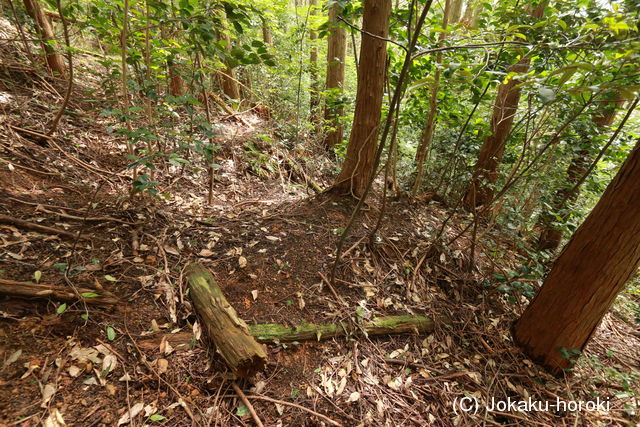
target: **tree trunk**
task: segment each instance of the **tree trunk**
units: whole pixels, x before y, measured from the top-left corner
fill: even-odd
[[[240,377],[249,377],[262,370],[266,366],[267,356],[264,349],[251,335],[245,322],[239,318],[235,310],[228,302],[209,271],[197,264],[190,264],[187,270],[187,276],[189,283],[190,295],[194,303],[195,310],[202,320],[203,329],[231,370]]]
[[[434,74],[434,78],[433,85],[431,89],[429,111],[426,124],[422,134],[420,142],[418,146],[415,159],[416,167],[416,177],[411,192],[411,196],[415,197],[420,189],[424,178],[424,173],[425,165],[433,138],[435,127],[435,121],[437,113],[437,97],[439,90],[439,86],[441,74],[440,65],[442,62],[442,54],[440,51],[436,56],[436,70]],[[451,4],[450,0],[446,0],[442,25],[443,32],[439,34],[439,46],[446,39],[446,31],[448,24],[449,15],[451,11]]]
[[[386,38],[388,34],[391,0],[366,0],[364,5],[363,24],[363,32],[361,45],[355,113],[348,148],[343,166],[334,186],[336,191],[350,194],[359,197],[363,192],[371,175],[374,164],[382,106],[384,85],[384,79],[386,72],[386,41],[368,34]]]
[[[521,89],[518,81],[511,79],[499,86],[490,126],[491,133],[485,139],[480,151],[478,160],[475,166],[470,185],[465,195],[464,206],[469,211],[481,206],[489,204],[493,201],[494,187],[499,175],[497,169],[502,160],[506,146],[507,138],[510,132],[517,110],[520,98]],[[530,58],[524,56],[518,63],[511,66],[507,69],[508,72],[525,73],[529,70]],[[530,10],[531,17],[542,18],[544,10],[545,2],[541,2],[535,9]]]
[[[229,99],[240,100],[240,88],[236,76],[235,69],[229,65],[225,59],[226,70],[221,74],[221,87],[223,92]],[[220,41],[224,42],[224,48],[228,55],[232,51],[231,40],[227,32],[226,15],[222,10],[221,15],[222,29],[217,31],[217,36]]]
[[[47,16],[37,0],[23,0],[27,14],[35,21],[35,27],[39,34],[41,39],[41,43],[46,56],[46,62],[49,68],[53,73],[64,74],[65,70],[65,65],[64,58],[61,54],[56,52],[55,35],[53,31],[53,27],[49,17]]]
[[[317,32],[315,29],[315,24],[312,22],[309,33],[310,45],[310,66],[309,70],[310,78],[310,122],[315,126],[320,122],[320,86],[318,78],[318,59]],[[317,0],[309,0],[310,14],[314,18],[317,14]]]
[[[595,207],[565,247],[538,293],[515,325],[513,331],[515,341],[523,348],[530,358],[556,374],[571,366],[574,359],[585,347],[599,323],[629,279],[636,271],[640,263],[640,176],[640,138],[635,147]]]
[[[553,224],[557,222],[566,223],[570,214],[568,207],[576,201],[580,194],[580,187],[576,185],[582,178],[595,158],[596,147],[588,141],[589,136],[585,136],[580,149],[574,153],[567,171],[566,184],[556,192],[551,203],[552,211],[544,210],[540,217],[541,231],[537,244],[538,250],[554,250],[558,248],[562,240],[563,234],[562,230]],[[611,125],[615,119],[618,107],[622,106],[624,100],[616,93],[615,100],[604,103],[602,109],[592,119],[598,135],[604,133]]]
[[[340,143],[343,136],[343,126],[341,119],[344,113],[344,108],[342,100],[343,88],[345,73],[346,37],[346,29],[339,24],[338,16],[340,16],[342,9],[339,2],[334,2],[329,9],[329,28],[330,32],[328,38],[326,87],[327,93],[324,116],[326,124],[329,128],[325,136],[324,143],[325,147],[329,149]]]
[[[451,23],[453,24],[457,23],[460,19],[462,14],[463,2],[463,0],[452,0],[451,4],[450,19]]]
[[[169,92],[172,96],[177,97],[183,96],[186,92],[186,84],[184,80],[180,74],[177,65],[169,65]]]
[[[263,42],[268,45],[272,45],[272,36],[268,21],[267,20],[263,18],[262,21],[262,28]]]

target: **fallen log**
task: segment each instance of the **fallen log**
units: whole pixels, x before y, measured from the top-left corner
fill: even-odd
[[[203,328],[209,338],[215,346],[217,353],[219,353],[233,373],[240,377],[249,377],[265,368],[267,361],[267,355],[264,349],[252,336],[246,323],[239,318],[235,310],[228,302],[209,271],[200,265],[193,263],[187,269],[187,278],[189,282],[190,294],[195,310],[201,319]]]
[[[308,176],[304,170],[294,159],[287,155],[283,155],[283,160],[286,165],[290,168],[293,174],[297,176],[299,180],[306,184],[314,191],[318,194],[323,192],[322,187],[312,178]]]
[[[15,225],[15,226],[20,228],[38,232],[45,234],[57,235],[64,238],[70,239],[74,239],[78,238],[84,240],[88,239],[88,237],[83,235],[79,236],[75,233],[70,232],[46,226],[16,218],[5,215],[0,214],[0,223]]]
[[[318,324],[308,323],[290,327],[278,324],[256,324],[250,326],[250,333],[260,342],[286,342],[308,340],[324,340],[342,336],[357,335],[377,336],[394,334],[413,333],[418,334],[432,332],[435,327],[435,320],[419,315],[400,315],[393,316],[376,317],[359,325],[348,322],[325,324]]]
[[[75,301],[79,299],[83,300],[87,305],[113,305],[119,302],[118,298],[109,292],[104,290],[98,290],[86,288],[77,288],[78,295],[72,289],[41,283],[20,282],[11,280],[0,279],[0,294],[40,298],[48,298],[63,301]]]
[[[402,316],[387,316],[377,317],[360,325],[355,327],[351,323],[344,322],[337,324],[313,324],[309,323],[291,327],[278,324],[259,324],[249,325],[249,332],[258,342],[268,344],[283,342],[313,340],[320,341],[342,336],[366,334],[371,337],[375,336],[414,333],[422,334],[432,332],[439,321],[443,324],[449,324],[450,320],[444,317],[439,318],[437,322],[424,316],[400,315]],[[141,341],[139,346],[148,350],[157,349],[164,336],[173,347],[188,348],[194,336],[190,331],[166,334],[157,334]]]

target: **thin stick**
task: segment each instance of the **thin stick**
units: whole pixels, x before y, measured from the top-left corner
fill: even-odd
[[[71,239],[76,239],[76,234],[74,233],[38,224],[20,219],[5,215],[0,214],[0,223],[11,224],[24,229],[40,232],[45,234],[56,235],[66,238]],[[87,240],[89,238],[86,236],[80,236],[81,239]]]
[[[234,390],[246,406],[255,422],[258,427],[264,427],[264,425],[258,416],[253,406],[250,402],[247,397],[238,385],[234,382],[232,382],[231,385]]]
[[[322,419],[332,425],[340,427],[343,425],[326,416],[310,409],[292,402],[285,401],[271,398],[266,396],[256,395],[251,395],[249,396],[245,396],[249,399],[262,400],[283,405],[290,406],[301,410],[318,417]]]

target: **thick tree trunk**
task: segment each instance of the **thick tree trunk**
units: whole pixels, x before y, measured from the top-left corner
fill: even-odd
[[[56,52],[55,35],[53,31],[53,27],[49,17],[46,14],[38,2],[38,0],[23,0],[26,12],[35,22],[35,27],[39,34],[42,40],[42,44],[46,57],[46,62],[50,70],[55,73],[64,74],[66,68],[64,58],[61,54]]]
[[[220,83],[222,91],[229,99],[240,100],[240,89],[234,68],[228,65],[227,61],[222,61],[225,62],[226,68],[221,75]],[[221,10],[221,20],[223,23],[221,31],[217,31],[217,36],[220,41],[224,42],[226,52],[228,53],[232,51],[231,39],[227,33],[226,14]]]
[[[583,177],[595,157],[596,147],[588,140],[589,136],[585,136],[585,140],[581,141],[581,147],[573,156],[567,171],[566,184],[555,193],[551,205],[551,211],[545,209],[540,217],[541,232],[537,244],[538,250],[554,250],[559,247],[563,236],[562,229],[553,224],[557,222],[566,223],[570,214],[568,207],[578,199],[581,189],[576,185]],[[614,122],[618,107],[622,106],[623,101],[617,93],[613,101],[604,103],[602,109],[592,119],[596,127],[597,134],[602,134]]]
[[[357,198],[363,193],[372,172],[377,144],[383,97],[386,56],[386,41],[369,34],[385,38],[388,34],[391,0],[366,0],[364,5],[363,24],[363,32],[361,45],[355,113],[348,147],[343,167],[333,187],[336,191],[353,195]]]
[[[310,66],[309,70],[310,78],[310,121],[315,127],[320,121],[320,86],[318,78],[318,49],[317,42],[318,36],[313,24],[309,31],[310,47]],[[310,14],[314,18],[317,14],[317,0],[309,0]]]
[[[640,139],[595,207],[565,247],[538,293],[514,326],[513,332],[515,340],[532,359],[556,374],[572,366],[572,361],[585,347],[599,323],[629,279],[636,271],[640,263],[640,176]]]
[[[266,366],[267,356],[264,349],[251,335],[245,322],[239,318],[235,310],[228,302],[209,271],[197,264],[191,264],[186,271],[190,287],[190,295],[194,303],[194,308],[202,320],[203,329],[215,346],[217,351],[225,361],[230,369],[239,377],[249,377],[262,370]]]
[[[477,207],[493,202],[494,186],[499,176],[497,169],[502,160],[506,146],[507,138],[510,132],[517,110],[520,97],[521,89],[517,80],[511,79],[507,83],[503,83],[499,87],[491,121],[491,132],[485,139],[480,151],[478,160],[475,167],[470,186],[465,196],[464,205],[467,210],[472,210]],[[529,70],[530,58],[525,57],[516,64],[508,68],[508,72],[525,73]]]
[[[328,38],[326,85],[327,94],[324,116],[326,124],[329,128],[325,136],[324,142],[324,146],[329,149],[340,143],[343,136],[343,125],[340,118],[344,115],[344,108],[342,99],[345,71],[346,39],[346,31],[344,27],[339,24],[338,16],[340,16],[342,9],[339,2],[334,2],[329,9],[329,27],[330,32]]]
[[[437,113],[437,97],[440,86],[439,86],[441,75],[440,65],[442,62],[442,53],[438,53],[436,57],[436,70],[434,74],[434,78],[433,85],[431,89],[429,111],[426,124],[421,137],[416,153],[415,161],[416,165],[416,177],[411,192],[411,196],[415,198],[423,183],[425,165],[431,145],[435,128],[435,121]],[[451,11],[451,2],[446,0],[442,25],[442,29],[446,31],[448,25],[449,15]],[[442,31],[439,36],[439,46],[446,39],[446,32]]]
[[[521,89],[518,81],[511,79],[499,86],[490,126],[491,133],[484,139],[469,187],[465,195],[464,202],[465,209],[472,210],[477,207],[490,204],[493,200],[494,192],[494,187],[499,175],[497,169],[503,158],[507,140],[516,114],[520,98]],[[524,56],[518,63],[509,67],[507,72],[525,73],[529,70],[530,58]],[[535,9],[530,10],[531,17],[540,18],[543,16],[545,2],[541,2]]]

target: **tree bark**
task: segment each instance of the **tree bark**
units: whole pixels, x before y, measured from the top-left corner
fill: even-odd
[[[38,298],[47,298],[62,301],[75,301],[80,299],[89,305],[113,305],[119,303],[118,299],[115,295],[108,291],[85,288],[77,288],[78,295],[70,288],[63,287],[42,283],[21,282],[12,280],[0,279],[0,294]]]
[[[225,59],[226,70],[221,74],[221,87],[224,94],[230,99],[239,100],[241,96],[240,93],[240,88],[236,76],[235,69],[229,65]],[[221,14],[222,30],[217,30],[217,35],[219,40],[224,42],[225,46],[225,50],[228,54],[232,51],[231,39],[228,34],[226,14],[221,10]]]
[[[416,153],[415,161],[416,165],[416,177],[411,192],[411,196],[415,197],[420,189],[424,178],[424,174],[425,164],[427,160],[435,129],[435,121],[437,113],[437,97],[439,90],[439,86],[441,75],[440,65],[442,62],[442,54],[440,51],[436,56],[436,70],[434,74],[434,78],[433,85],[431,89],[429,109],[429,113],[427,118],[427,122],[423,131]],[[443,32],[439,34],[439,46],[446,38],[446,31],[448,24],[449,15],[451,11],[451,4],[450,0],[446,0],[442,25]]]
[[[169,93],[175,97],[179,97],[185,95],[186,91],[186,84],[184,80],[180,74],[177,65],[172,64],[168,66],[169,70]]]
[[[267,45],[271,45],[272,43],[272,35],[270,27],[268,22],[267,19],[263,18],[262,21],[262,28],[263,42]]]
[[[23,0],[26,12],[35,22],[35,27],[42,39],[41,43],[46,56],[46,61],[47,65],[52,72],[62,75],[66,70],[64,58],[61,54],[56,52],[55,36],[52,24],[49,18],[44,11],[37,0]]]
[[[190,295],[194,303],[194,308],[202,320],[203,328],[210,340],[215,344],[216,350],[225,361],[229,368],[239,377],[249,377],[262,370],[266,366],[267,356],[262,346],[250,335],[248,327],[244,321],[239,318],[235,310],[228,302],[209,271],[197,264],[191,264],[187,270],[187,276],[190,286]]]
[[[388,316],[376,317],[369,321],[365,321],[356,327],[350,323],[346,322],[327,324],[318,324],[308,323],[289,327],[279,324],[259,324],[249,325],[249,332],[259,343],[270,344],[284,342],[312,340],[318,341],[350,335],[360,336],[365,334],[370,337],[377,336],[412,333],[423,334],[433,332],[437,323],[450,324],[451,320],[445,317],[441,317],[436,320],[420,315],[400,315],[396,316]],[[155,350],[164,339],[173,347],[188,348],[193,339],[193,332],[180,332],[173,334],[156,335],[140,341],[140,347],[149,350]]]
[[[589,136],[585,136],[584,140],[580,142],[581,147],[573,156],[566,173],[566,184],[556,192],[551,203],[551,211],[545,209],[540,217],[541,231],[537,244],[538,250],[554,250],[559,247],[563,236],[563,231],[553,223],[555,222],[566,223],[570,214],[568,207],[578,199],[581,189],[576,184],[581,180],[595,156],[596,148],[589,140]],[[603,133],[613,124],[618,108],[622,106],[623,100],[619,94],[615,94],[615,100],[603,103],[601,109],[592,119],[598,135]]]
[[[314,129],[320,121],[320,86],[318,78],[318,51],[317,40],[318,36],[315,28],[315,24],[312,22],[309,32],[310,46],[310,66],[309,70],[310,78],[310,122],[314,125]],[[309,0],[310,13],[311,17],[316,17],[318,0]]]
[[[423,316],[400,315],[396,316],[377,317],[365,322],[359,327],[355,327],[347,322],[327,324],[303,324],[292,327],[288,327],[278,324],[258,324],[249,326],[250,332],[259,342],[269,343],[276,342],[286,342],[308,340],[325,340],[337,337],[351,335],[360,335],[375,336],[392,334],[415,333],[425,333],[432,332],[436,326],[434,320]]]
[[[388,34],[391,5],[391,0],[366,0],[364,5],[363,24],[363,32],[361,45],[355,113],[348,148],[343,166],[334,186],[335,191],[352,195],[358,197],[363,193],[372,172],[377,144],[383,97],[384,79],[386,72],[386,41],[372,35],[386,38]]]
[[[478,160],[475,166],[470,185],[464,197],[464,208],[470,211],[477,207],[489,204],[493,201],[494,191],[494,186],[499,176],[497,169],[502,160],[506,146],[507,138],[510,132],[517,110],[522,89],[518,86],[519,82],[513,79],[506,82],[499,86],[490,126],[491,133],[485,139],[480,151]],[[529,71],[530,58],[524,56],[518,63],[509,67],[507,71],[521,74]],[[546,2],[542,2],[536,8],[529,11],[530,15],[535,18],[542,18]]]
[[[640,176],[640,138],[635,147],[595,207],[575,233],[563,250],[541,288],[521,317],[514,325],[513,334],[515,340],[530,358],[556,374],[570,367],[577,356],[585,347],[599,323],[629,279],[636,271],[640,263]]]
[[[328,93],[325,104],[324,118],[329,129],[326,134],[324,140],[324,145],[327,149],[331,149],[342,141],[343,133],[343,125],[341,119],[344,114],[344,108],[342,99],[345,71],[346,39],[346,29],[340,25],[338,18],[342,12],[342,8],[339,2],[334,2],[329,9],[329,24],[328,28],[330,32],[328,37],[326,83],[326,89]]]

